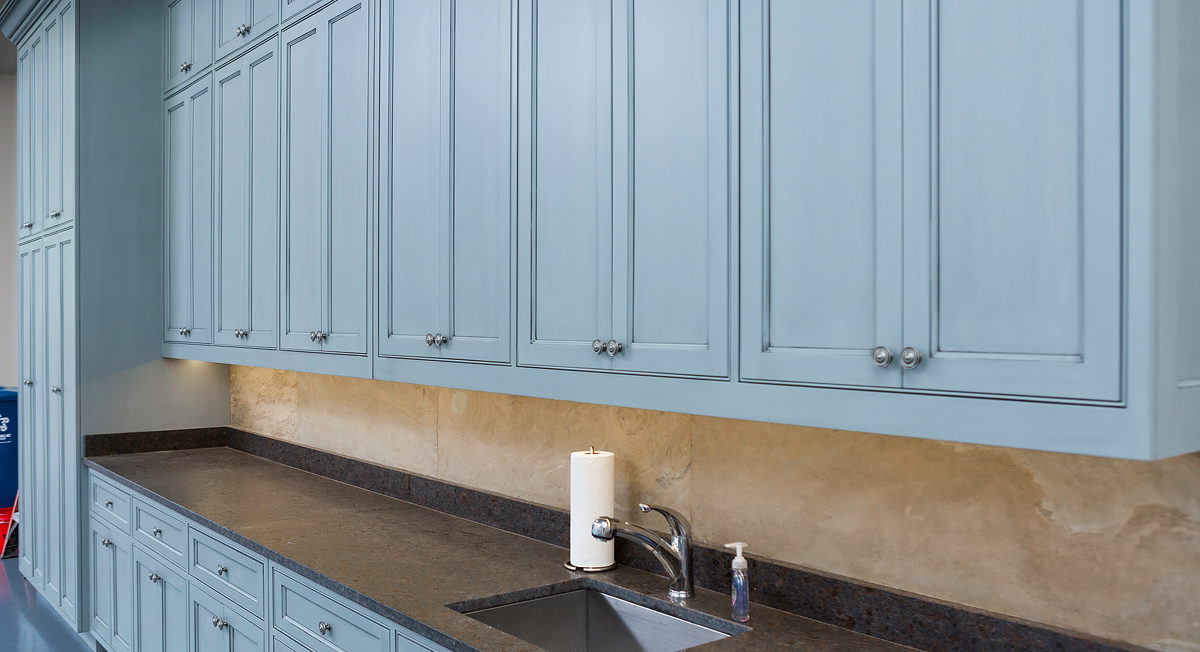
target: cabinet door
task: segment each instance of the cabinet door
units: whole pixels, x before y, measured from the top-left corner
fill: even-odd
[[[813,0],[802,2],[758,0],[742,4],[741,115],[742,216],[741,247],[741,373],[742,379],[864,386],[900,386],[900,364],[879,368],[872,360],[872,349],[881,345],[898,355],[901,330],[901,140],[902,118],[901,71],[902,4],[891,0]]]
[[[113,534],[108,526],[91,516],[89,520],[89,535],[86,548],[90,573],[88,608],[90,631],[106,648],[112,646],[112,640],[114,616],[114,604],[116,580],[115,555],[111,543]]]
[[[623,351],[612,360],[614,370],[714,376],[728,375],[730,182],[729,67],[729,3],[725,0],[635,0],[629,3],[614,3],[614,81],[613,228],[613,319],[610,337],[622,343]]]
[[[198,583],[192,582],[189,587],[190,649],[195,651],[214,652],[260,652],[266,649],[266,640],[262,628],[234,607],[226,607],[221,601],[205,590]]]
[[[904,374],[904,385],[911,388],[1066,398],[1114,400],[1120,398],[1122,261],[1122,3],[1118,0],[1018,0],[1000,3],[941,0],[906,5],[905,104],[905,204],[904,344],[921,351],[921,364]]]
[[[39,566],[38,560],[39,548],[36,542],[37,509],[40,499],[36,461],[37,435],[41,417],[37,409],[43,392],[41,370],[38,366],[38,348],[46,346],[39,316],[44,306],[43,284],[44,280],[40,273],[43,252],[38,245],[26,245],[21,248],[18,255],[19,297],[19,360],[22,382],[19,391],[20,430],[18,436],[20,461],[19,484],[24,542],[19,547],[19,568],[22,575],[37,587],[39,575],[35,575],[34,569]]]
[[[213,11],[212,0],[167,0],[165,38],[165,88],[169,90],[200,76],[213,61]]]
[[[111,645],[109,649],[113,652],[128,652],[133,649],[135,616],[133,596],[134,596],[132,547],[130,537],[123,533],[115,533],[110,546],[113,558],[113,607]]]
[[[265,33],[278,23],[279,15],[279,0],[211,0],[215,5],[215,20],[216,48],[215,59],[220,60],[230,55],[251,42],[256,37]]]
[[[211,343],[212,189],[212,93],[208,80],[203,80],[166,100],[166,220],[165,229],[166,255],[165,342]]]
[[[366,354],[368,339],[369,254],[370,194],[371,79],[373,68],[367,6],[360,0],[341,0],[284,30],[282,41],[284,102],[282,203],[283,219],[283,327],[280,344],[283,348]],[[325,333],[325,337],[312,338],[312,332]]]
[[[46,19],[41,28],[46,57],[46,72],[45,76],[46,98],[45,118],[46,122],[46,202],[43,222],[46,230],[69,222],[75,218],[75,37],[74,3],[68,0],[57,7]]]
[[[610,356],[593,354],[592,340],[609,340],[612,332],[613,204],[612,0],[564,0],[532,3],[533,16],[521,24],[533,27],[531,87],[522,94],[532,105],[526,113],[531,120],[529,157],[532,197],[519,205],[530,213],[520,219],[518,304],[520,309],[518,355],[520,364],[603,369],[612,368]]]
[[[143,652],[165,652],[186,651],[188,634],[187,621],[189,608],[187,579],[168,565],[135,545],[133,552],[134,578],[134,605],[137,649]]]
[[[433,357],[500,362],[509,360],[510,235],[515,195],[513,100],[515,96],[513,33],[515,3],[484,0],[423,0],[392,5],[386,44],[390,75],[387,109],[386,211],[382,226],[380,289],[380,352],[385,355]],[[449,341],[431,348],[428,335],[446,335]]]
[[[279,93],[277,39],[271,39],[217,72],[214,81],[215,122],[214,151],[214,196],[216,260],[216,296],[213,339],[217,345],[273,348],[277,345],[278,277],[278,101]]]
[[[41,231],[44,221],[46,198],[46,150],[47,146],[46,83],[46,58],[43,34],[38,29],[19,54],[18,98],[19,108],[19,200],[18,229],[19,237],[28,237]]]

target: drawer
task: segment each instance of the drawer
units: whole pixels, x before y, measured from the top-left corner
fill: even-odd
[[[126,532],[130,533],[131,511],[131,493],[110,482],[93,471],[89,476],[89,496],[90,508],[92,512]]]
[[[449,652],[447,649],[431,642],[406,629],[401,628],[396,631],[396,652]]]
[[[272,643],[271,648],[272,652],[313,652],[312,650],[297,643],[288,637],[280,634],[274,634],[272,637]]]
[[[251,554],[191,526],[189,530],[189,574],[224,596],[260,618],[265,618],[264,600],[266,588],[266,575],[264,562]]]
[[[287,572],[276,566],[272,566],[273,627],[313,649],[323,652],[390,652],[392,629],[352,609],[320,588]]]
[[[133,518],[132,525],[134,539],[154,551],[159,553],[168,561],[182,568],[187,566],[188,526],[184,520],[136,495],[133,501]]]

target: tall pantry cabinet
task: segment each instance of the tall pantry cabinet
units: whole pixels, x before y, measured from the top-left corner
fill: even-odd
[[[160,119],[162,20],[157,12],[143,12],[143,2],[103,0],[6,3],[0,11],[0,28],[18,47],[18,206],[17,231],[19,372],[21,532],[19,570],[72,627],[85,630],[88,598],[81,532],[86,532],[86,489],[82,483],[83,435],[207,425],[228,422],[228,376],[218,364],[164,362],[159,356],[162,316],[162,138],[160,129],[145,129]],[[125,96],[121,102],[109,102],[115,92]]]

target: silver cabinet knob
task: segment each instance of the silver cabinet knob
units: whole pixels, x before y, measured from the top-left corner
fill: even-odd
[[[592,350],[594,354],[598,355],[602,354],[605,350],[605,343],[599,339],[595,339],[592,343]]]
[[[22,228],[27,229],[32,229],[35,223],[31,221],[27,221],[22,224]]]
[[[242,24],[235,31],[237,36],[244,36],[248,35],[251,30],[249,26]]]
[[[890,349],[884,346],[876,346],[871,353],[872,359],[875,365],[881,368],[886,368],[893,362],[893,354]]]
[[[106,538],[102,538],[100,542],[102,546],[106,547],[110,547],[112,546],[112,542],[110,539]]]
[[[213,616],[212,620],[212,624],[215,628],[216,627],[218,626],[219,618],[215,616]]]
[[[63,211],[59,210],[54,210],[54,211],[49,212],[48,217],[52,218],[56,218],[61,217]]]
[[[430,333],[425,334],[425,341],[426,345],[430,347],[434,345],[434,335]]]
[[[151,532],[152,536],[157,536],[155,537],[161,536],[162,532],[161,528],[154,527]]]
[[[315,331],[310,331],[310,341],[316,341],[317,336]]]
[[[623,351],[623,344],[615,340],[611,340],[607,342],[605,349],[610,357],[615,357],[619,353]]]
[[[33,380],[31,379],[25,379],[22,383],[26,386],[32,386],[33,384]]]
[[[228,623],[223,619],[218,618],[214,617],[212,621],[213,626],[218,629],[223,630],[228,627]]]
[[[104,504],[105,507],[109,509],[113,509],[113,501],[111,500],[107,500]]]
[[[148,573],[148,578],[151,582],[156,583],[160,582],[162,578],[157,574],[153,572]]]
[[[439,347],[447,343],[451,338],[440,333],[436,333],[434,337],[434,344]]]
[[[229,569],[223,565],[218,565],[216,568],[216,574],[220,575],[227,574]]]
[[[901,362],[903,367],[907,369],[913,369],[919,365],[922,361],[922,355],[917,348],[910,347],[905,347],[901,353]]]
[[[186,72],[190,70],[193,65],[189,62],[182,62],[179,67],[179,72]]]
[[[324,635],[328,633],[328,632],[332,630],[332,625],[321,621],[318,626],[318,631],[319,629],[320,634]]]
[[[51,392],[57,394],[62,392],[61,387],[57,386],[50,386],[50,388],[49,388]]]
[[[328,337],[328,333],[321,330],[317,330],[313,334],[314,341],[318,341],[322,342],[327,341]]]

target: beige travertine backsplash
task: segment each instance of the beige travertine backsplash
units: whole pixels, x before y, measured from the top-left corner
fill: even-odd
[[[231,368],[232,423],[238,428],[391,467],[563,509],[568,507],[569,453],[592,445],[616,452],[618,516],[630,516],[630,507],[641,500],[673,506],[690,516],[699,540],[713,544],[745,539],[754,554],[1079,632],[1162,649],[1200,650],[1200,453],[1153,462],[1128,461],[789,426],[245,367]]]

